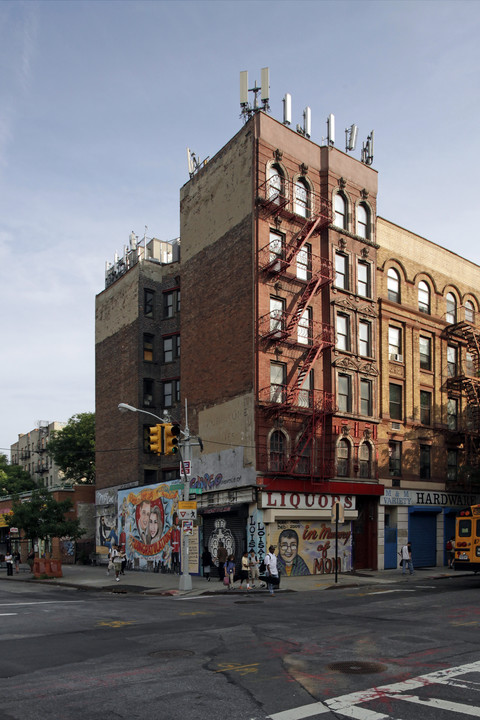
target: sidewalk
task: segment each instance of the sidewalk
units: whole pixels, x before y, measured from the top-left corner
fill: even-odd
[[[6,569],[0,569],[0,580],[17,583],[22,582],[63,586],[86,590],[155,595],[175,595],[246,594],[245,588],[238,589],[238,581],[232,594],[216,577],[209,582],[204,577],[192,576],[192,591],[179,591],[179,576],[141,571],[127,571],[116,583],[114,571],[107,577],[106,566],[62,565],[63,577],[51,579],[34,579],[27,566],[22,565],[20,573],[10,577],[6,576]],[[418,582],[446,579],[463,575],[445,567],[417,569],[413,578],[408,575],[402,576],[401,569],[378,571],[364,570],[352,573],[338,574],[338,582],[335,584],[335,575],[313,575],[302,577],[290,577],[282,576],[279,592],[298,592],[339,588],[353,588],[368,585],[386,585],[402,581]],[[265,594],[267,589],[257,589],[249,590],[250,594]]]

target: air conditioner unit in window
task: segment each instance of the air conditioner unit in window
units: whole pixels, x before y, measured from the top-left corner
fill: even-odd
[[[391,361],[402,362],[403,362],[403,355],[394,353],[389,354],[389,358]]]

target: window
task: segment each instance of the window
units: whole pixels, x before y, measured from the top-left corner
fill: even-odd
[[[337,475],[341,477],[349,477],[350,455],[350,445],[347,439],[339,439],[337,447]]]
[[[296,267],[296,276],[298,279],[307,281],[310,280],[311,276],[312,261],[311,246],[310,244],[304,244],[297,254]]]
[[[361,296],[369,298],[371,297],[370,274],[370,264],[360,261],[359,260],[358,265],[357,294]]]
[[[281,335],[285,325],[285,317],[284,313],[285,309],[285,302],[283,298],[270,297],[270,333],[273,333],[275,337],[279,337]]]
[[[388,268],[387,279],[388,300],[398,303],[400,302],[400,282],[399,273],[393,268]]]
[[[310,371],[304,379],[299,374],[298,384],[301,388],[299,392],[298,399],[298,406],[301,407],[307,408],[312,406],[312,393],[311,393],[313,386],[313,371]]]
[[[309,190],[306,182],[303,178],[299,178],[295,183],[294,190],[294,211],[296,214],[306,218],[310,216],[310,203]]]
[[[372,357],[371,342],[371,323],[367,321],[359,321],[359,355],[366,357]]]
[[[334,210],[334,223],[336,227],[343,229],[347,229],[347,206],[345,198],[341,193],[335,193]]]
[[[448,481],[452,482],[456,482],[458,478],[458,451],[454,449],[447,451],[447,477]]]
[[[360,381],[360,414],[367,416],[372,416],[372,384],[370,380],[362,379]]]
[[[390,418],[395,421],[401,420],[403,419],[402,402],[402,386],[396,384],[390,383],[389,388],[389,406]]]
[[[418,307],[419,311],[430,315],[430,289],[428,285],[425,281],[420,281],[418,285]]]
[[[474,305],[472,301],[468,300],[465,303],[465,321],[472,323],[474,323],[475,319],[475,314]]]
[[[180,334],[178,334],[174,336],[174,341],[176,348],[176,353],[177,357],[180,357],[181,339],[181,338]]]
[[[337,316],[337,337],[336,346],[338,350],[350,351],[350,332],[349,317],[345,315],[339,314]]]
[[[403,362],[402,347],[402,337],[401,328],[393,326],[389,326],[388,332],[389,350],[389,359],[395,361],[399,362]]]
[[[311,465],[311,442],[308,437],[304,437],[304,438],[300,440],[297,450],[297,459],[296,472],[299,474],[306,474],[310,473]]]
[[[164,317],[167,318],[173,317],[174,299],[174,292],[166,292],[163,297],[164,299]]]
[[[426,445],[420,445],[420,479],[430,479],[431,467],[431,450],[430,446]]]
[[[366,239],[370,237],[370,215],[368,207],[365,203],[360,203],[357,208],[357,235],[361,237]]]
[[[267,195],[269,200],[276,202],[279,202],[281,197],[285,196],[285,182],[283,170],[281,168],[278,164],[272,164],[268,170],[268,177],[267,181],[268,187]]]
[[[431,355],[431,338],[420,336],[419,339],[420,368],[424,370],[432,370],[431,362],[432,364]]]
[[[447,346],[447,377],[451,378],[456,377],[457,373],[457,348],[453,346]]]
[[[174,359],[174,340],[173,335],[169,337],[163,338],[163,362],[166,363],[172,362]]]
[[[446,297],[446,322],[452,324],[456,323],[457,307],[457,302],[455,297],[452,293],[448,293]]]
[[[176,402],[180,402],[181,397],[180,390],[180,380],[174,380],[173,383],[174,394],[174,398]]]
[[[346,255],[337,252],[335,255],[335,287],[347,290],[349,289],[348,274],[348,258]]]
[[[457,399],[453,398],[448,398],[447,403],[447,426],[449,430],[457,430],[458,410],[458,403]]]
[[[370,444],[368,442],[364,442],[360,445],[359,452],[359,474],[361,478],[372,478],[371,465],[372,449]]]
[[[269,466],[271,471],[281,471],[285,469],[286,447],[285,436],[281,431],[275,430],[270,437],[270,448],[269,459],[270,461]]]
[[[281,260],[284,256],[284,252],[285,240],[284,235],[274,231],[270,230],[269,239],[269,262],[274,263]],[[280,270],[281,268],[280,261],[279,263],[272,268],[275,270]]]
[[[283,402],[286,396],[286,365],[282,363],[270,362],[270,400],[279,403]]]
[[[171,407],[173,404],[173,381],[167,381],[163,383],[163,408]]]
[[[465,366],[467,375],[472,376],[476,375],[474,356],[471,352],[467,351],[466,354]]]
[[[351,412],[352,403],[351,386],[351,376],[344,374],[338,374],[338,394],[337,401],[338,407],[340,412]]]
[[[154,358],[154,336],[149,334],[143,334],[143,357],[144,361],[149,362],[153,362]]]
[[[144,293],[144,317],[154,318],[154,299],[155,295],[154,291],[145,288]]]
[[[151,379],[143,379],[143,405],[147,407],[154,407],[154,381]]]
[[[427,391],[420,391],[420,420],[421,424],[426,425],[431,425],[431,400],[432,396],[431,392]]]
[[[312,313],[311,308],[306,308],[301,315],[298,322],[297,331],[297,343],[304,345],[310,345],[312,342]]]
[[[398,441],[389,441],[389,473],[391,477],[401,477],[401,467],[402,447],[402,443]]]

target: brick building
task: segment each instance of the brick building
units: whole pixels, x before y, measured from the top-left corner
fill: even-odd
[[[37,427],[26,433],[19,434],[17,442],[10,446],[12,464],[18,465],[30,475],[38,485],[52,489],[62,487],[64,483],[63,475],[52,459],[47,453],[47,446],[52,432],[61,430],[66,423],[44,421],[39,423]]]

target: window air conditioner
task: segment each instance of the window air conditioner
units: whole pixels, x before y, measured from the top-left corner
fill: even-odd
[[[389,359],[393,361],[399,362],[403,362],[403,355],[395,353],[391,353],[389,356]]]

